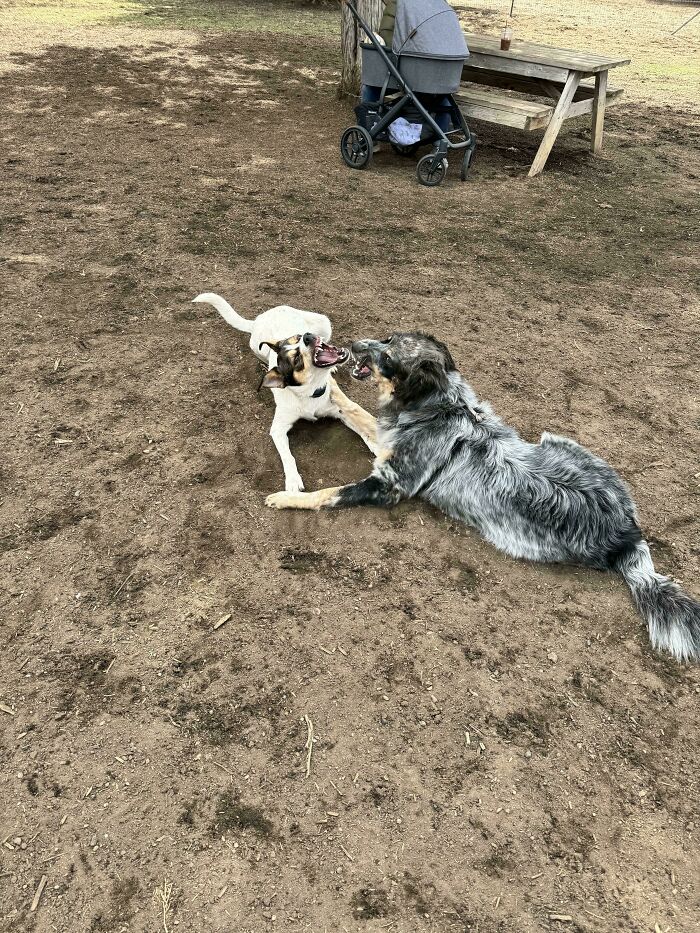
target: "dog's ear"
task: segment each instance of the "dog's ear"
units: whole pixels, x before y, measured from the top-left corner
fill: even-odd
[[[439,350],[443,357],[445,369],[448,372],[456,370],[456,365],[452,356],[448,348],[445,343],[437,339],[431,335],[424,332],[418,332],[418,335],[423,337],[431,343]]]
[[[418,362],[411,370],[397,388],[397,392],[405,401],[414,398],[420,398],[437,391],[443,392],[447,390],[449,383],[444,364],[434,360],[429,359]]]
[[[262,341],[259,345],[259,350],[261,350],[263,346],[267,346],[271,349],[277,354],[279,354],[279,350],[281,343],[280,341],[275,343],[267,341]]]
[[[449,372],[450,371],[456,371],[456,365],[452,356],[449,350],[445,344],[439,341],[437,342],[442,350],[444,356],[445,364],[445,370]]]
[[[258,387],[258,392],[263,387],[271,389],[276,388],[284,388],[285,386],[284,378],[278,369],[274,367],[267,372],[262,378]]]

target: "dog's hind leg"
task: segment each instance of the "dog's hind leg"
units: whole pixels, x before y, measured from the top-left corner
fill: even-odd
[[[340,420],[359,435],[371,451],[376,455],[381,451],[377,442],[377,424],[376,419],[344,394],[335,381],[331,378],[331,386],[330,397],[332,405],[328,414]]]
[[[295,493],[304,489],[304,485],[298,470],[297,465],[289,446],[288,433],[294,423],[285,418],[279,417],[279,413],[276,413],[269,432],[281,459],[285,477],[285,490],[290,493]]]

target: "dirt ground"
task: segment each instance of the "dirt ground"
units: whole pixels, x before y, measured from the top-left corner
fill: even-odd
[[[339,64],[333,12],[276,4],[4,2],[0,53],[2,366],[0,756],[0,928],[9,931],[119,933],[263,931],[685,933],[699,929],[698,672],[652,653],[624,584],[610,574],[514,562],[422,504],[314,515],[266,511],[263,496],[281,487],[282,471],[270,439],[271,397],[256,392],[260,364],[211,309],[188,303],[200,290],[220,291],[246,316],[282,301],[330,314],[338,343],[408,327],[426,329],[446,340],[467,379],[530,439],[546,429],[571,435],[612,461],[633,487],[658,567],[700,593],[699,339],[697,30],[663,38],[697,6],[620,0],[568,6],[565,45],[630,53],[635,63],[614,77],[627,93],[607,119],[604,154],[591,158],[586,121],[567,124],[541,178],[525,179],[538,136],[477,126],[481,142],[471,181],[461,185],[455,164],[441,189],[419,188],[411,164],[383,151],[367,173],[345,170],[336,147],[352,112],[334,97]],[[291,444],[309,489],[362,477],[369,469],[368,451],[343,426],[326,423],[295,429]],[[561,35],[543,5],[519,27],[547,42]],[[338,375],[350,395],[373,408],[372,390]],[[464,21],[488,28],[488,14],[463,8]],[[316,736],[308,759],[308,721]]]

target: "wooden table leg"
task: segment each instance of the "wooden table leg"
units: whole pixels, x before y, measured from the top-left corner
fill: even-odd
[[[592,109],[592,125],[591,148],[594,153],[598,152],[602,149],[603,141],[603,129],[607,90],[608,71],[596,73],[595,86]]]
[[[562,92],[528,174],[529,177],[534,177],[542,171],[555,141],[580,82],[582,73],[577,71],[570,71]]]

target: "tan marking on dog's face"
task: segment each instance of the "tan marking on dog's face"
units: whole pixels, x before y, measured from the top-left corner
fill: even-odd
[[[381,404],[385,404],[391,400],[395,390],[394,382],[381,373],[376,362],[372,361],[371,368],[373,378],[377,387],[379,400]]]
[[[278,367],[285,377],[289,385],[304,385],[309,381],[313,364],[312,349],[306,346],[301,335],[296,335],[285,340],[280,346],[278,357]]]

